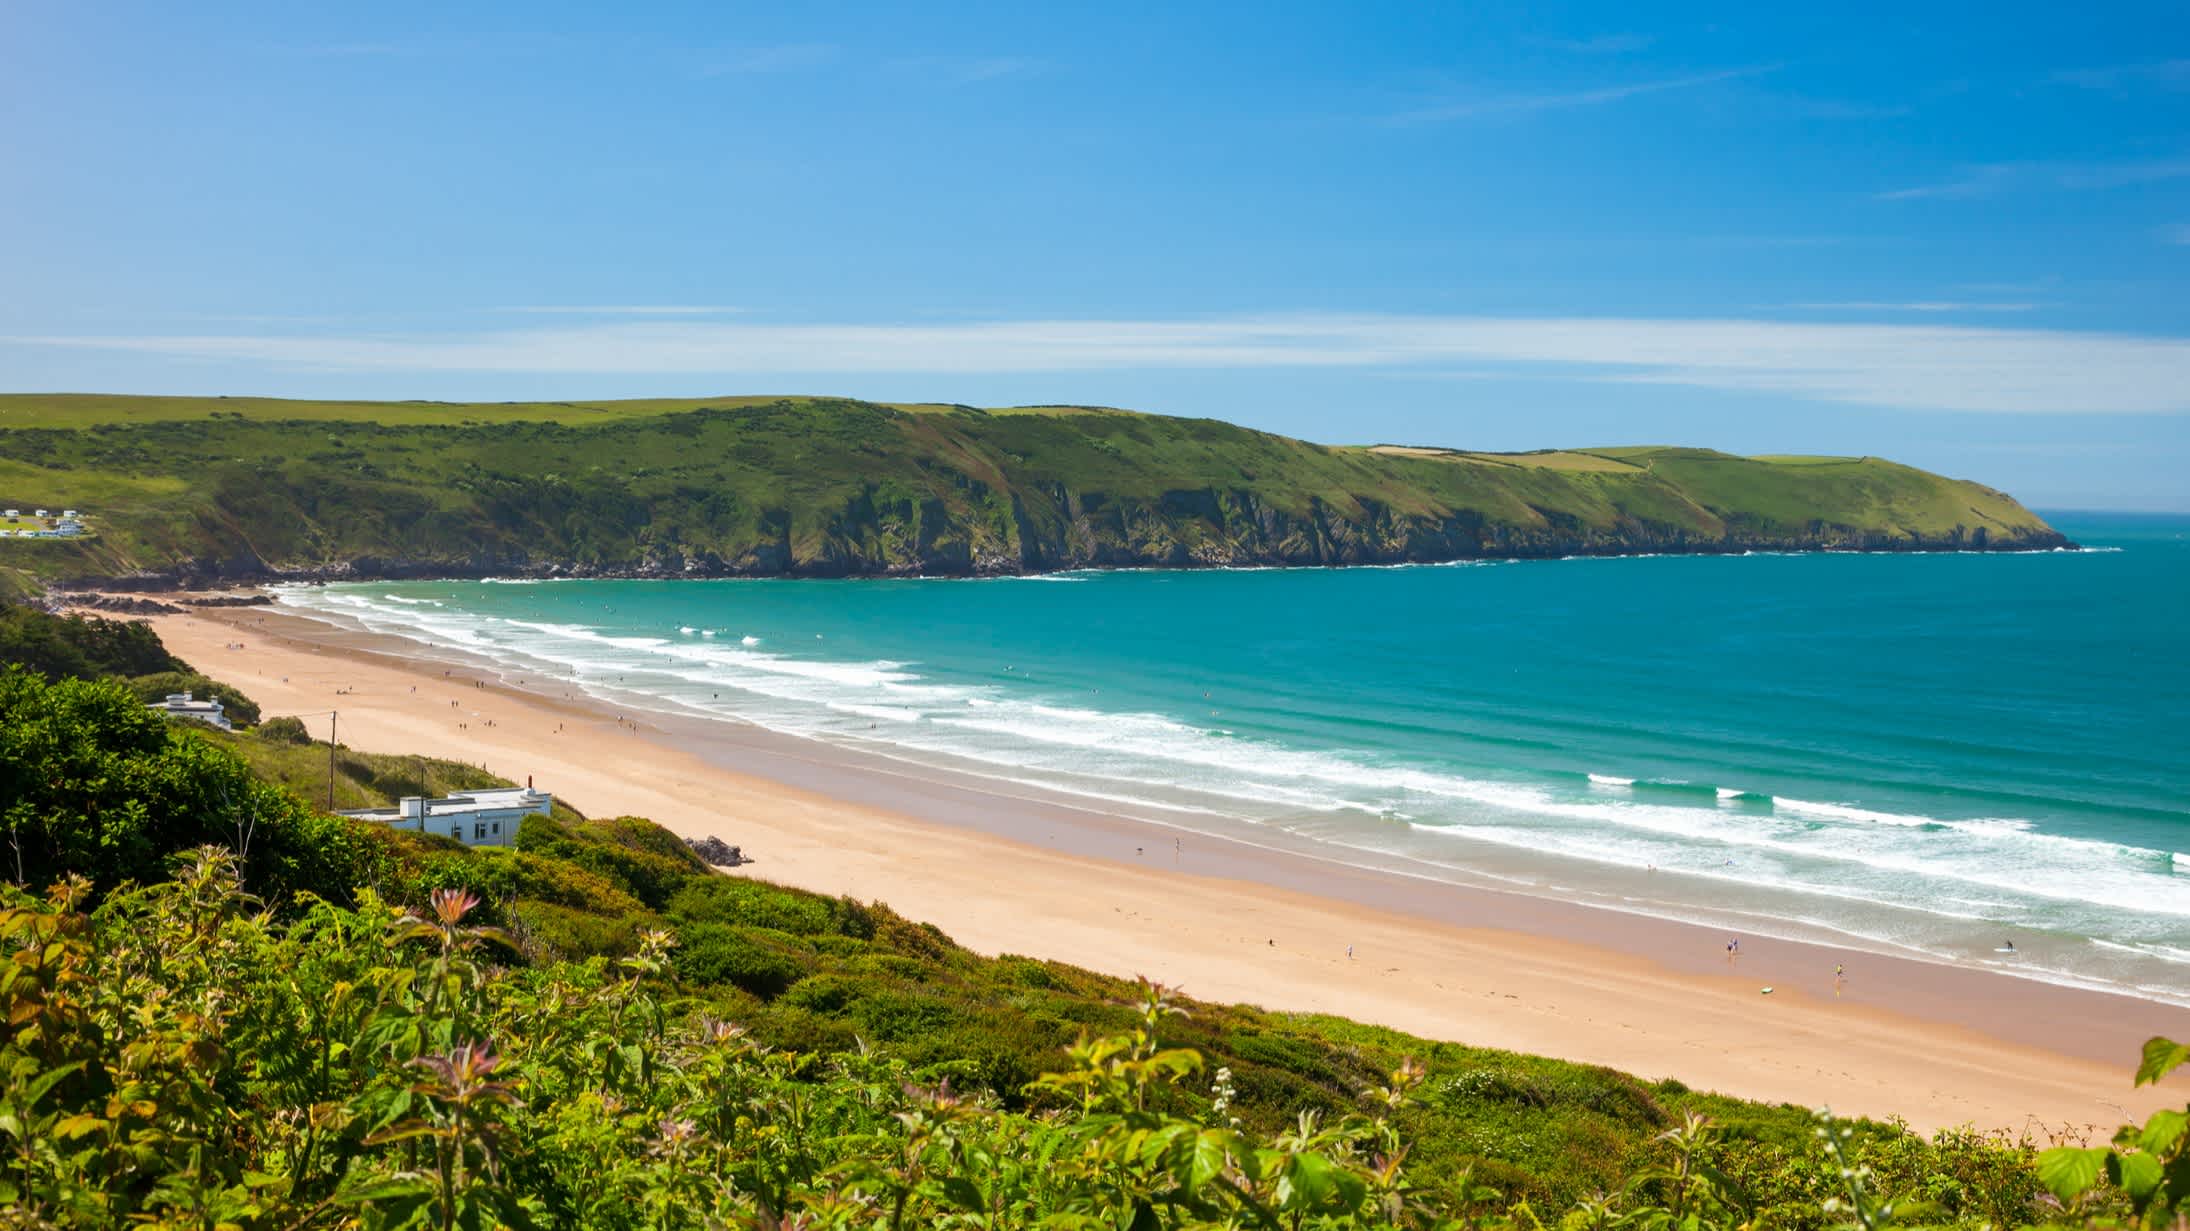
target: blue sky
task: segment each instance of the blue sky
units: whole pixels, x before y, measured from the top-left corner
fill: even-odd
[[[1136,5],[98,5],[10,0],[0,23],[0,388],[457,399],[811,392],[984,404],[1068,401],[1212,416],[1324,441],[1437,443],[1494,449],[1628,442],[1884,455],[1996,484],[2042,507],[2190,508],[2190,16],[2176,6]]]

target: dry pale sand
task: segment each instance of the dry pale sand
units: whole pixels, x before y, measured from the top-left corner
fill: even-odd
[[[720,766],[699,738],[642,717],[635,726],[586,699],[538,694],[387,651],[390,646],[273,608],[236,608],[153,618],[168,647],[201,670],[244,689],[271,715],[340,713],[341,741],[364,750],[424,753],[477,763],[519,782],[529,777],[589,815],[643,814],[683,834],[719,834],[757,857],[752,874],[816,891],[882,901],[983,953],[1010,952],[1164,981],[1203,999],[1336,1014],[1434,1038],[1593,1062],[1740,1096],[1905,1120],[1923,1130],[1966,1124],[2046,1134],[2063,1126],[2107,1126],[2184,1098],[2181,1088],[2131,1090],[2136,1043],[2153,1031],[2190,1032],[2180,1012],[2144,1001],[2078,992],[1972,970],[1754,940],[1736,967],[1723,962],[1721,936],[1680,925],[1357,872],[1308,874],[1270,853],[1176,858],[1169,835],[1119,822],[1116,858],[1088,855],[1088,830],[1060,844],[1055,814],[1003,797],[987,797],[953,825]],[[1839,959],[1857,973],[1844,988],[1829,976]]]

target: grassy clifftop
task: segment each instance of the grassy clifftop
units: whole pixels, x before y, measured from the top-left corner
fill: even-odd
[[[0,395],[0,501],[85,510],[93,535],[81,540],[0,540],[0,568],[39,579],[181,579],[509,572],[674,575],[1018,572],[1096,566],[1367,563],[1589,552],[2052,547],[2066,541],[2004,493],[1874,458],[1747,458],[1698,449],[1647,447],[1499,454],[1395,446],[1329,447],[1225,424],[1089,407],[982,408],[775,397],[580,403],[376,403],[68,395]]]

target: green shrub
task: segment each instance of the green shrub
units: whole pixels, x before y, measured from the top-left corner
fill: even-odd
[[[778,1003],[783,1005],[802,1008],[818,1014],[833,1015],[841,1013],[860,993],[859,985],[843,977],[829,974],[818,974],[801,980],[782,994]]]
[[[852,1007],[851,1018],[859,1027],[863,1036],[873,1041],[892,1042],[921,1039],[938,1033],[953,1023],[954,1015],[949,1006],[935,997],[892,989],[876,989],[861,997]]]
[[[650,909],[660,910],[693,878],[712,874],[695,870],[685,862],[644,849],[609,843],[540,835],[538,827],[530,838],[520,829],[520,844],[526,852],[560,860],[583,868],[612,883]]]
[[[572,836],[584,840],[606,843],[650,854],[673,861],[692,872],[709,873],[712,869],[680,837],[648,819],[630,816],[621,816],[616,818],[583,821],[571,829]]]
[[[524,851],[506,852],[476,852],[470,857],[482,863],[506,864],[510,868],[512,892],[525,898],[614,917],[642,914],[646,907],[609,878],[574,862]]]
[[[346,822],[316,813],[288,793],[256,780],[242,760],[189,728],[153,714],[118,682],[75,679],[52,682],[12,666],[0,675],[0,823],[9,835],[0,873],[18,883],[44,884],[70,872],[85,875],[103,893],[126,881],[152,882],[166,876],[171,854],[211,843],[242,853],[251,887],[278,905],[300,890],[343,901],[378,874],[373,843]]]
[[[810,973],[811,954],[800,949],[794,937],[768,929],[702,922],[681,927],[672,959],[679,978],[698,984],[726,983],[765,1000],[779,996]]]
[[[0,665],[16,664],[51,679],[70,677],[137,676],[160,672],[187,671],[188,666],[168,653],[149,624],[78,615],[58,616],[26,605],[0,604]]]
[[[743,878],[711,874],[688,882],[666,903],[665,911],[672,919],[732,923],[768,928],[798,936],[845,934],[844,927],[856,928],[865,917],[840,911],[830,899]]]
[[[256,731],[261,738],[270,742],[293,745],[305,745],[313,741],[302,720],[291,716],[278,716],[262,721]]]
[[[639,936],[649,921],[642,915],[606,916],[595,911],[536,900],[520,900],[511,908],[512,928],[519,940],[549,958],[580,960],[597,956],[621,956],[636,951]]]

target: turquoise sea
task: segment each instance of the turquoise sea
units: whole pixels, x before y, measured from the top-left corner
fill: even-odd
[[[737,722],[1075,797],[1087,806],[1181,828],[1315,848],[1331,857],[1457,883],[1492,883],[1725,927],[2003,967],[2190,1004],[2190,581],[2190,517],[2056,514],[2054,524],[2094,551],[2028,554],[1650,557],[1359,569],[1080,573],[1000,580],[386,583],[285,588],[289,605],[575,685],[622,704]]]

